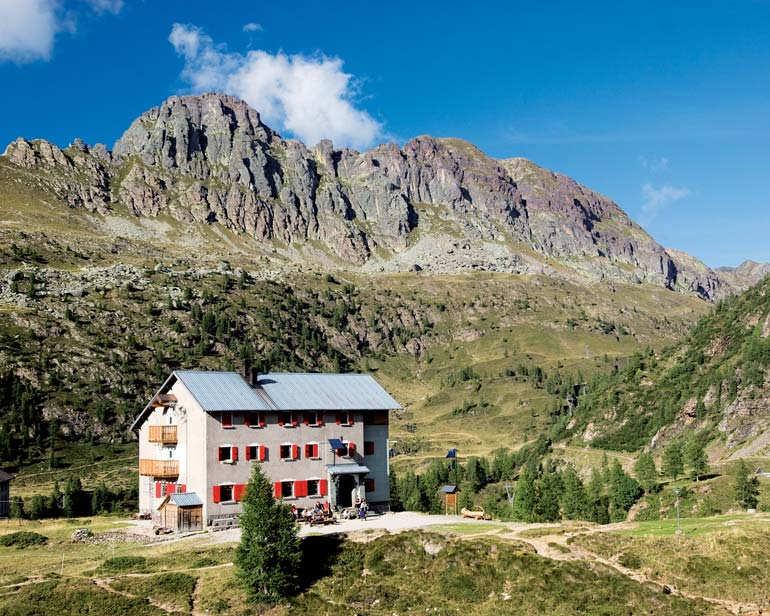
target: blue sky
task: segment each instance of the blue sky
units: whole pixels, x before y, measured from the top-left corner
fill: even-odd
[[[0,143],[19,137],[44,137],[66,146],[75,136],[111,145],[135,116],[170,95],[198,89],[227,89],[251,101],[277,130],[312,141],[322,135],[359,147],[387,140],[403,141],[420,134],[464,137],[495,157],[522,156],[569,175],[614,199],[662,243],[691,253],[712,265],[735,264],[746,258],[770,262],[770,36],[770,2],[480,2],[471,9],[468,2],[294,2],[290,4],[250,1],[206,2],[191,0],[0,0]]]

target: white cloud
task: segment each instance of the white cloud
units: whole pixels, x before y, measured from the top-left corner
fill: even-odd
[[[690,188],[682,187],[678,187],[666,184],[657,188],[646,182],[642,187],[643,200],[642,207],[642,223],[646,225],[650,223],[661,211],[670,205],[687,197],[691,194]]]
[[[0,0],[0,61],[11,60],[20,63],[29,62],[40,59],[46,60],[50,58],[55,35],[60,28],[56,14],[58,6],[56,0]]]
[[[243,27],[243,32],[259,32],[263,31],[263,27],[261,24],[254,22],[248,22]]]
[[[639,161],[642,167],[654,173],[668,170],[669,166],[669,159],[665,157],[656,157],[648,158],[644,156],[640,156]]]
[[[102,13],[106,12],[116,14],[122,10],[124,2],[123,0],[85,0],[97,13]]]
[[[273,54],[260,50],[253,50],[245,54],[231,53],[222,45],[216,45],[212,39],[196,26],[177,24],[173,26],[169,39],[177,52],[186,61],[181,75],[190,85],[193,91],[213,90],[226,92],[240,97],[257,110],[267,124],[290,132],[311,146],[324,138],[329,138],[337,144],[361,148],[369,145],[381,134],[382,126],[367,113],[355,107],[356,83],[352,75],[344,72],[342,60],[321,55],[310,57],[302,55]]]
[[[63,7],[63,0],[0,0],[0,62],[10,60],[20,64],[40,60],[50,60],[56,36],[59,32],[74,32],[77,11],[67,10]],[[97,14],[109,13],[116,14],[123,8],[124,0],[83,0]]]

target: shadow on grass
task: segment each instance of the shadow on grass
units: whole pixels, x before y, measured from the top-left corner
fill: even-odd
[[[341,553],[344,542],[343,538],[337,535],[306,536],[302,542],[302,564],[298,592],[304,592],[317,581],[331,574],[333,567]]]

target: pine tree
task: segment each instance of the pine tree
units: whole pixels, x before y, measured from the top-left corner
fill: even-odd
[[[585,519],[587,515],[587,494],[583,483],[573,466],[568,466],[562,475],[563,490],[561,500],[561,508],[564,517],[571,520]]]
[[[515,498],[514,497],[513,513],[515,518],[524,521],[535,521],[535,510],[537,502],[537,496],[536,481],[538,476],[538,472],[533,462],[529,462],[523,469],[517,482]]]
[[[610,522],[609,509],[609,501],[606,495],[604,494],[605,484],[602,471],[598,471],[594,469],[590,480],[587,487],[588,515],[588,520],[601,524],[606,524]]]
[[[290,596],[297,591],[301,559],[301,547],[297,532],[297,526],[289,507],[273,498],[271,485],[256,464],[246,490],[240,522],[242,535],[235,556],[236,573],[250,599],[255,602],[274,603],[282,598]]]
[[[637,460],[633,469],[637,479],[645,492],[649,493],[657,486],[658,480],[658,471],[652,454],[648,452],[641,452]]]
[[[82,491],[82,487],[79,478],[70,478],[65,485],[65,488],[62,501],[62,506],[65,517],[70,518],[77,516],[80,512],[80,503]]]
[[[667,476],[672,478],[675,480],[683,473],[684,469],[683,450],[681,442],[677,441],[672,441],[664,451],[663,460],[663,473]]]
[[[748,467],[742,458],[734,471],[734,482],[733,484],[735,497],[735,501],[744,509],[753,509],[757,507],[759,494],[759,483],[757,477],[751,475]]]
[[[699,480],[701,475],[708,473],[708,459],[703,445],[699,439],[693,436],[687,442],[684,449],[684,455],[687,465],[690,469],[692,476]]]
[[[550,471],[544,473],[537,484],[537,499],[535,509],[535,515],[538,520],[552,522],[560,519],[560,502],[559,498],[563,488],[560,476],[556,471]]]
[[[640,495],[641,491],[640,487],[636,480],[626,474],[619,462],[615,460],[610,468],[608,475],[608,491],[610,510],[610,516],[613,521],[621,521],[625,519],[630,508],[636,501]]]
[[[10,505],[10,509],[9,514],[11,518],[17,519],[21,519],[25,517],[24,500],[19,496],[15,496],[11,498]]]

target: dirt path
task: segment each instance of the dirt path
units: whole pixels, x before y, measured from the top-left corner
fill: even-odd
[[[639,583],[658,587],[665,593],[697,601],[703,601],[724,609],[733,614],[744,616],[761,616],[769,613],[760,606],[755,604],[730,600],[693,593],[649,576],[642,572],[624,566],[615,560],[606,558],[574,543],[568,543],[572,538],[600,532],[610,532],[633,526],[625,521],[617,524],[613,524],[563,533],[548,534],[537,537],[528,537],[519,530],[500,535],[502,538],[524,542],[533,547],[538,555],[555,560],[564,561],[581,561],[605,566]]]

